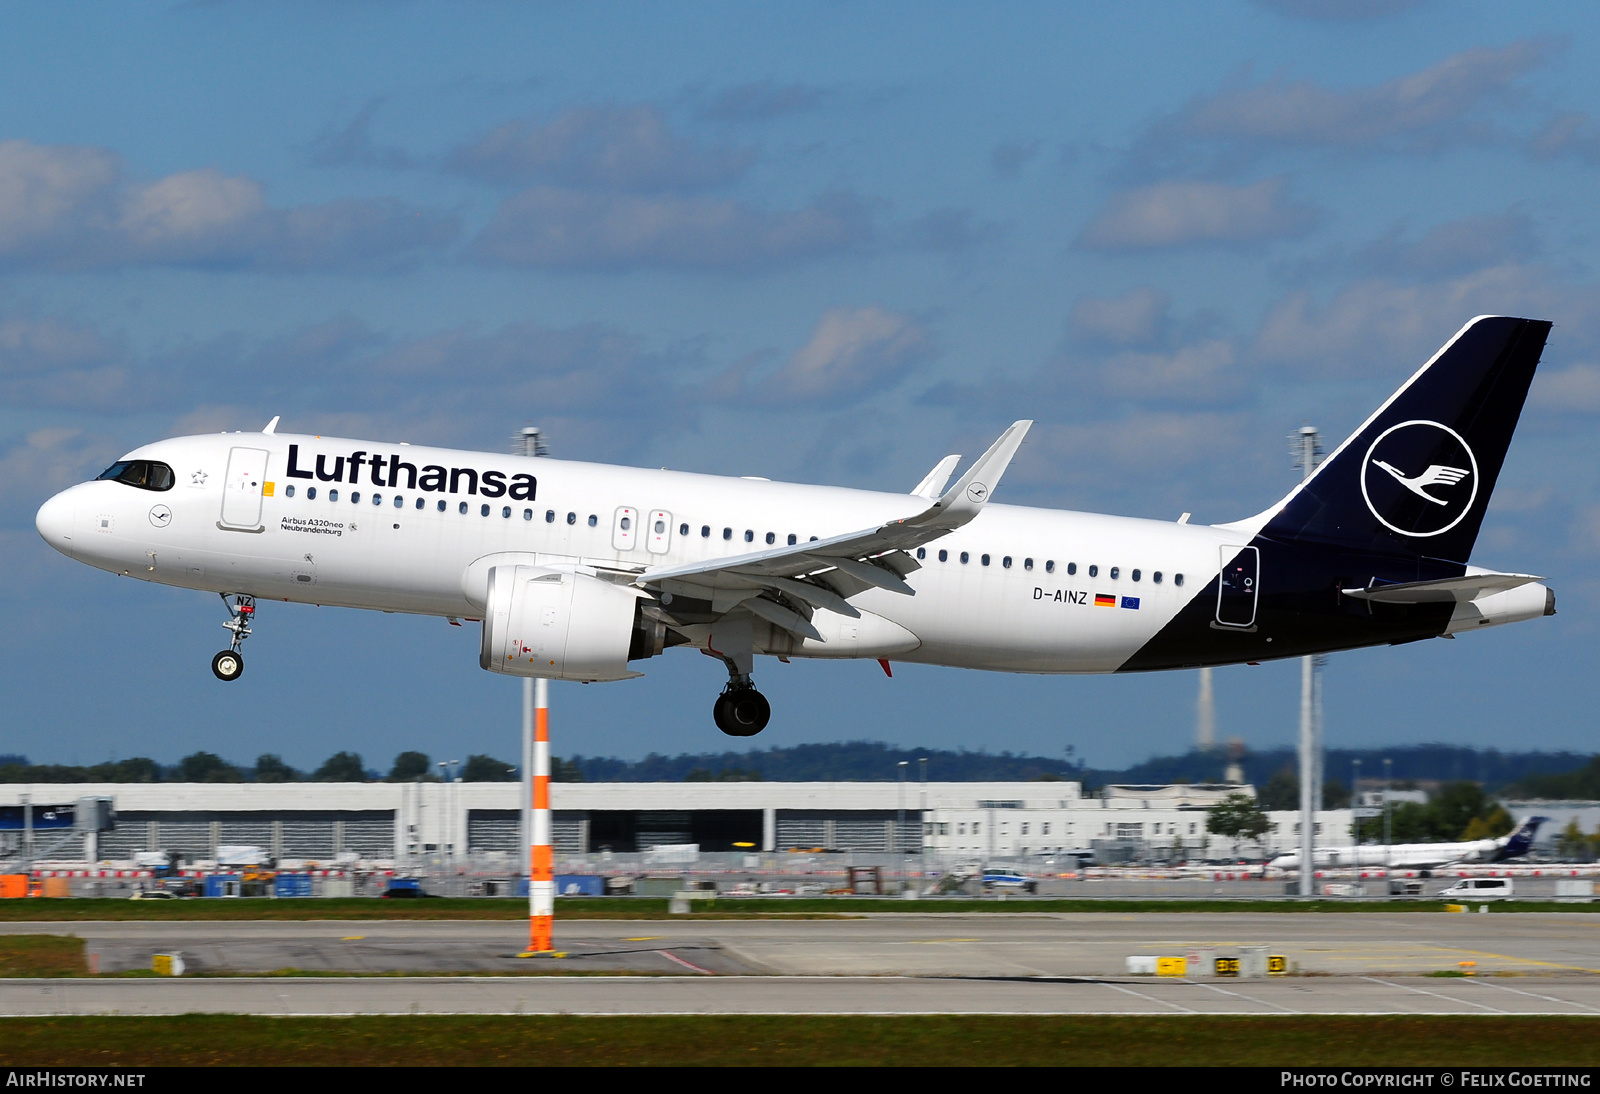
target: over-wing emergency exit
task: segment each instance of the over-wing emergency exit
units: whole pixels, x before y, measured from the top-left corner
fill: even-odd
[[[771,709],[754,684],[755,657],[870,658],[1024,673],[1109,673],[1218,665],[1405,642],[1554,614],[1554,594],[1536,576],[1471,566],[1468,560],[1551,324],[1523,318],[1474,318],[1301,484],[1258,516],[1214,527],[1004,505],[991,500],[1032,423],[1017,421],[950,486],[959,456],[946,456],[908,495],[279,433],[275,417],[262,432],[174,438],[134,449],[98,478],[51,497],[37,512],[38,532],[64,555],[124,576],[223,595],[233,642],[212,661],[219,679],[237,680],[259,602],[277,600],[481,620],[480,665],[493,672],[588,682],[639,677],[634,666],[681,645],[720,659],[729,676],[712,713],[725,733],[750,736],[767,725]]]

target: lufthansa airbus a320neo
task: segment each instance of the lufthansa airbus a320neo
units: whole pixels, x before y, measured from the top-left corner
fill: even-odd
[[[636,678],[635,665],[680,645],[720,658],[730,678],[714,706],[714,722],[732,736],[759,733],[771,711],[752,679],[756,656],[895,660],[1019,673],[1107,673],[1223,665],[1419,640],[1554,614],[1554,595],[1534,576],[1475,567],[1468,561],[1551,325],[1546,321],[1482,316],[1469,322],[1300,485],[1256,517],[1209,526],[995,504],[990,500],[1031,422],[1017,421],[949,487],[959,456],[947,456],[907,495],[282,433],[275,418],[262,432],[181,437],[135,448],[98,477],[53,496],[37,511],[37,530],[52,547],[89,565],[142,580],[223,594],[234,642],[212,660],[217,678],[236,680],[258,603],[271,599],[481,621],[481,667],[511,675],[598,682]]]

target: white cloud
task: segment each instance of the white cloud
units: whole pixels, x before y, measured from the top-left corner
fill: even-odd
[[[119,443],[107,437],[90,435],[79,429],[53,427],[31,431],[22,441],[0,455],[0,511],[6,512],[8,521],[31,520],[32,512],[49,496],[104,469],[123,450]]]
[[[660,110],[651,104],[590,106],[572,108],[546,121],[520,120],[500,126],[471,145],[460,148],[450,157],[450,166],[458,172],[496,184],[521,185],[543,181],[572,186],[651,192],[701,189],[726,184],[743,174],[755,157],[751,150],[710,147],[675,134]]]
[[[118,158],[102,149],[0,141],[0,267],[70,269],[133,265],[179,265],[284,270],[393,265],[454,241],[459,230],[454,218],[387,199],[349,200],[279,209],[269,206],[259,182],[209,169],[180,172],[146,183],[125,178]]]
[[[1107,395],[1153,403],[1180,402],[1206,404],[1226,403],[1238,398],[1242,390],[1242,378],[1235,373],[1236,353],[1232,343],[1222,339],[1214,339],[1165,352],[1124,352],[1113,355],[1100,364],[1101,388]]]
[[[1529,407],[1548,411],[1586,413],[1600,411],[1600,365],[1585,363],[1570,366],[1560,371],[1541,371],[1536,374],[1529,396]]]
[[[1132,189],[1113,196],[1096,215],[1079,239],[1079,245],[1095,250],[1143,250],[1207,244],[1251,244],[1277,237],[1301,235],[1313,225],[1319,215],[1308,206],[1292,204],[1286,199],[1284,178],[1273,178],[1249,185],[1235,186],[1219,182],[1175,180]]]
[[[804,403],[849,401],[894,384],[911,368],[932,354],[932,341],[926,330],[910,316],[871,306],[854,309],[832,309],[823,314],[806,345],[800,348],[762,386],[763,397],[773,401]]]
[[[1083,297],[1073,305],[1070,322],[1071,332],[1080,339],[1129,346],[1143,346],[1152,344],[1163,338],[1166,332],[1171,299],[1166,293],[1149,286],[1139,286],[1117,297]]]
[[[1273,147],[1291,146],[1357,149],[1417,150],[1500,139],[1487,118],[1489,109],[1515,101],[1519,80],[1543,64],[1559,47],[1550,39],[1522,39],[1497,48],[1480,47],[1462,51],[1424,69],[1374,85],[1337,89],[1280,75],[1254,83],[1246,70],[1213,94],[1198,95],[1177,112],[1156,122],[1139,138],[1126,167],[1137,176],[1193,169],[1210,155],[1234,162]]]
[[[734,200],[701,196],[606,194],[541,186],[508,198],[472,246],[472,252],[484,263],[568,269],[617,270],[643,267],[712,270],[745,270],[775,267],[854,248],[871,237],[870,219],[864,205],[848,193],[826,196],[801,209],[779,211],[760,209]]]
[[[1380,277],[1354,281],[1321,305],[1307,292],[1293,292],[1270,309],[1256,337],[1252,353],[1263,361],[1328,370],[1336,376],[1382,375],[1416,368],[1472,317],[1482,314],[1514,315],[1559,321],[1551,340],[1565,351],[1592,345],[1600,328],[1600,299],[1591,287],[1567,285],[1550,279],[1549,272],[1536,266],[1502,265],[1439,281],[1411,285]]]
[[[1453,274],[1489,266],[1525,261],[1540,252],[1540,244],[1530,218],[1520,212],[1510,211],[1504,213],[1475,215],[1437,225],[1417,240],[1407,241],[1397,229],[1363,250],[1360,263],[1370,269],[1393,273],[1411,273],[1433,275]]]

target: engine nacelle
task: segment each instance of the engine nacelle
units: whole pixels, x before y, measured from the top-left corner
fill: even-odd
[[[489,570],[479,665],[488,670],[511,675],[585,681],[621,680],[642,675],[627,668],[628,659],[660,653],[659,623],[641,616],[641,593],[588,575],[520,565],[494,567]]]

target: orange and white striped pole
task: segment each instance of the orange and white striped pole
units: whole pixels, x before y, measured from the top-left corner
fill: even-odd
[[[530,856],[530,934],[529,953],[549,953],[553,951],[553,903],[554,889],[552,831],[549,793],[550,771],[548,711],[548,679],[535,679],[533,762]]]

